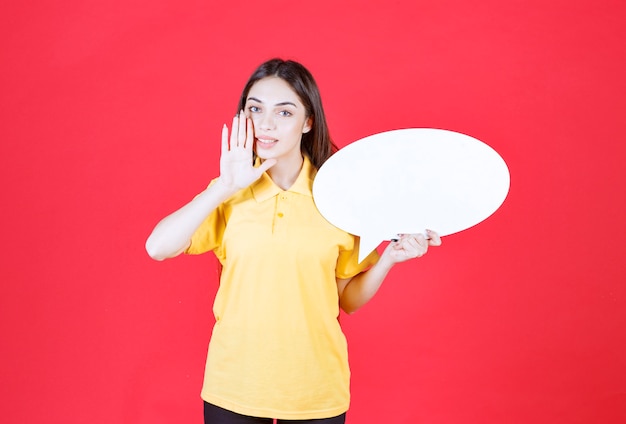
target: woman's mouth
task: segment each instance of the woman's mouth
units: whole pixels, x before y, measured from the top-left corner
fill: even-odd
[[[278,140],[272,138],[264,137],[257,137],[256,139],[257,143],[257,147],[269,147],[276,143]]]

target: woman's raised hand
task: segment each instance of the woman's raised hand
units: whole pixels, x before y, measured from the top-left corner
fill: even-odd
[[[258,179],[264,172],[276,163],[276,159],[270,159],[263,161],[259,167],[253,167],[254,132],[252,120],[247,117],[242,110],[233,118],[232,130],[229,138],[228,128],[225,124],[222,130],[221,152],[220,163],[220,183],[234,191],[248,186]]]

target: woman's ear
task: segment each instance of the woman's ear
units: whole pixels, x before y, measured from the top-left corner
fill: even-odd
[[[303,127],[302,133],[307,133],[312,129],[313,121],[313,117],[311,116],[309,116],[306,120]]]

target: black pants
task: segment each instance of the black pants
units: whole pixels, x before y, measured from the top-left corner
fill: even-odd
[[[274,421],[270,418],[266,418],[252,417],[238,414],[211,404],[204,401],[204,416],[205,424],[272,424]],[[277,420],[278,424],[294,423],[303,424],[344,424],[346,415],[345,413],[335,417],[324,419],[298,420]]]

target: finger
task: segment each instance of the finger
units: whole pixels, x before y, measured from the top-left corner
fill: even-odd
[[[426,230],[427,233],[429,237],[428,243],[432,246],[440,246],[442,243],[441,239],[438,233],[434,231],[430,230]]]
[[[393,245],[394,249],[399,250],[405,250],[409,249],[410,250],[415,249],[420,247],[412,235],[408,234],[398,234],[398,239],[394,239],[396,243]],[[414,241],[411,241],[412,236]]]
[[[404,246],[404,248],[403,249],[399,251],[403,256],[407,258],[411,258],[420,257],[422,254],[422,250],[414,248],[413,246]]]
[[[246,117],[246,136],[245,143],[244,147],[249,150],[251,150],[254,144],[254,132],[252,119]]]
[[[420,233],[416,233],[418,234],[412,234],[408,236],[408,238],[413,240],[421,246],[426,246],[428,245],[428,241],[425,235]]]
[[[260,172],[260,174],[261,174],[266,171],[277,163],[276,159],[270,159],[263,161],[259,167],[257,168]]]
[[[233,119],[232,128],[231,126],[230,143],[230,148],[231,150],[235,148],[238,144],[237,142],[239,126],[239,116],[240,115],[236,114]]]
[[[245,147],[246,135],[246,131],[247,119],[242,109],[239,114],[239,124],[237,141],[239,147]]]
[[[226,124],[224,124],[222,129],[221,142],[221,152],[225,152],[229,150],[228,133],[228,128]]]
[[[422,234],[417,234],[415,235],[411,235],[407,236],[406,241],[407,246],[407,250],[410,249],[415,256],[422,256],[427,252],[428,248],[428,242]]]
[[[393,249],[397,250],[401,250],[402,248],[402,246],[401,239],[403,235],[401,234],[397,234],[398,238],[391,239],[391,241],[390,245],[391,245]]]

